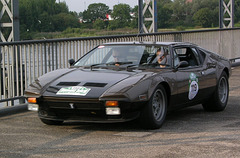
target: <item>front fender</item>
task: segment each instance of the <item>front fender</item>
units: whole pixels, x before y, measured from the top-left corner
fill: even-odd
[[[152,74],[137,75],[133,77],[131,77],[120,82],[113,86],[104,93],[102,95],[100,98],[100,100],[105,100],[114,99],[128,101],[132,102],[147,101],[150,99],[153,93],[156,88],[160,83],[165,82],[164,77],[155,73],[150,73]]]
[[[57,69],[59,70],[52,71],[48,73],[41,76],[32,83],[29,86],[25,91],[25,97],[40,97],[43,92],[50,83],[63,75],[72,71],[74,71],[74,69]]]

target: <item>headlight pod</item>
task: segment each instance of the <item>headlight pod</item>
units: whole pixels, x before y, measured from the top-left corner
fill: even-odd
[[[117,107],[119,105],[118,102],[119,101],[106,101],[105,104],[108,108],[108,106],[113,107]]]
[[[37,102],[37,98],[27,98],[28,103],[31,103],[36,104]]]
[[[37,103],[37,98],[32,97],[28,97],[30,98],[27,98],[28,104],[28,110],[33,111],[38,111],[39,109],[39,105]]]
[[[119,106],[119,102],[117,101],[107,101],[105,102],[106,110],[106,115],[120,115],[121,113],[121,111],[119,107],[117,106]]]

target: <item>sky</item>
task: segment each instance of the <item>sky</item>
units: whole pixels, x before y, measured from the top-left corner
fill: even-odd
[[[130,5],[131,9],[132,8],[137,5],[138,5],[138,0],[57,0],[57,2],[61,2],[65,1],[67,5],[68,6],[70,11],[76,11],[77,13],[82,12],[85,10],[87,10],[88,6],[89,5],[93,3],[103,3],[107,5],[110,9],[114,9],[113,8],[114,5],[122,3]]]

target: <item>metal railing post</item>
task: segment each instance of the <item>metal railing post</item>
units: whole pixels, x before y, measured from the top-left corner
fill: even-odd
[[[3,89],[3,80],[2,67],[2,52],[1,54],[2,47],[0,47],[0,101],[2,99]]]

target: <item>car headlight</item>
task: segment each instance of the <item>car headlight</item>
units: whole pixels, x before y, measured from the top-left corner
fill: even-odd
[[[119,106],[119,102],[117,101],[107,101],[105,102],[106,110],[106,114],[109,115],[120,115],[121,113],[121,111],[119,107],[117,106]]]

